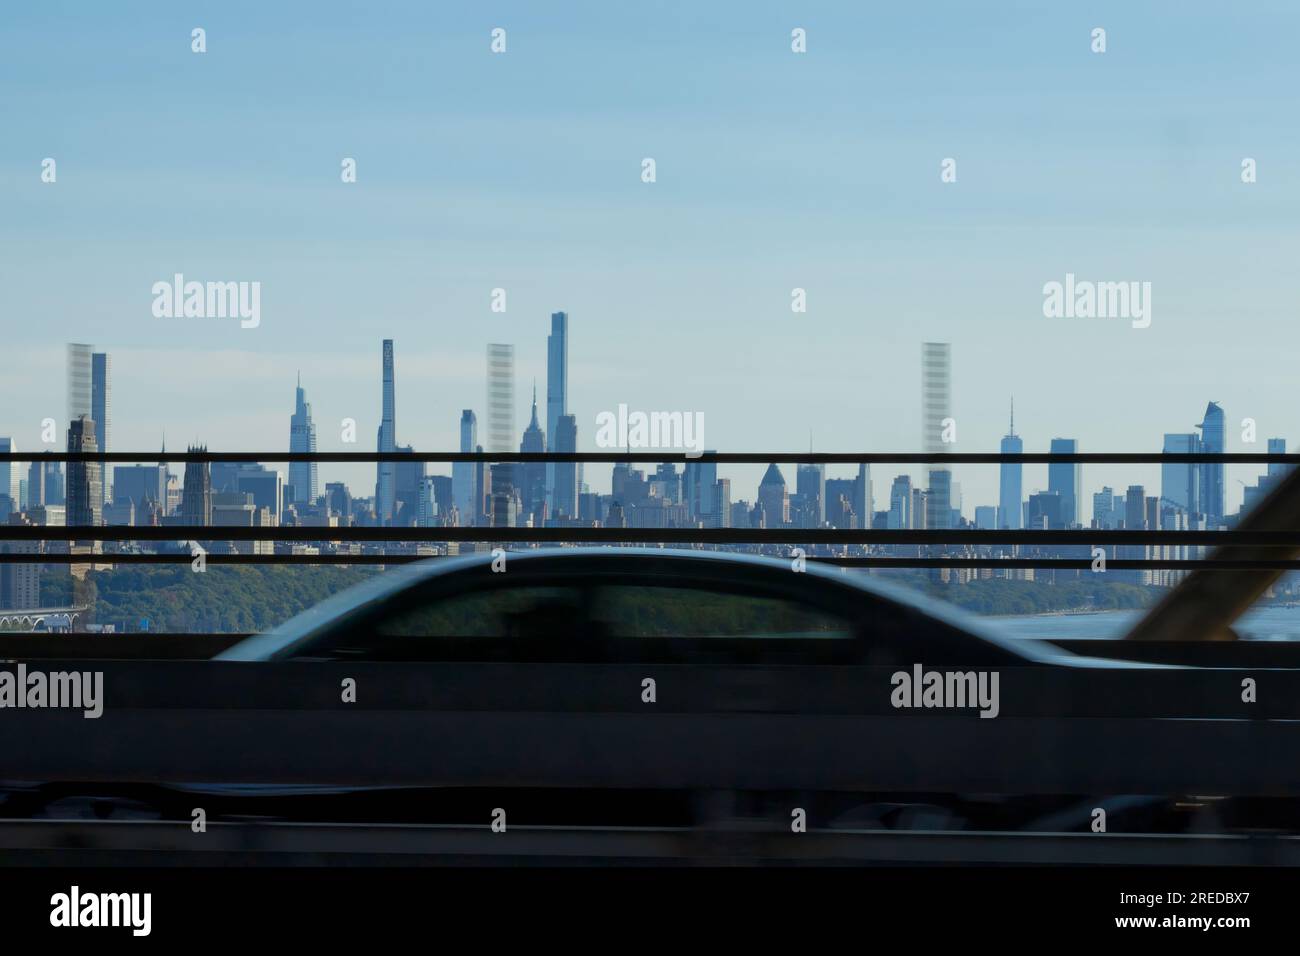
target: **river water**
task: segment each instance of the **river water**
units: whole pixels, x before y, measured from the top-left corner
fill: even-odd
[[[985,616],[980,619],[1002,633],[1012,637],[1080,639],[1115,639],[1120,637],[1147,611],[1143,610],[1122,610],[1091,613],[1006,616]],[[1254,608],[1233,625],[1242,638],[1253,640],[1300,640],[1300,606],[1265,606]]]

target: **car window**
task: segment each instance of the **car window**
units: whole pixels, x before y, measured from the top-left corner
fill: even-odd
[[[813,605],[783,597],[725,590],[714,587],[607,585],[596,588],[593,595],[591,617],[600,631],[612,637],[717,638],[777,638],[848,639],[854,636],[850,622],[841,616]]]
[[[563,638],[582,628],[586,622],[581,590],[568,586],[494,586],[452,595],[437,595],[383,616],[373,623],[373,632],[382,637],[513,638]]]

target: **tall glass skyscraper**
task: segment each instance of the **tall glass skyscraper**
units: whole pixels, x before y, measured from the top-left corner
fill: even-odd
[[[796,468],[796,493],[804,499],[809,510],[807,516],[811,523],[808,527],[818,527],[824,519],[826,492],[825,466],[821,464],[799,464]]]
[[[474,525],[478,514],[481,509],[476,480],[477,467],[475,462],[455,462],[452,468],[453,476],[453,499],[458,512],[461,525],[466,527]],[[477,446],[477,422],[475,413],[469,409],[463,409],[460,424],[460,436],[459,451],[467,453],[474,452]]]
[[[91,414],[96,426],[97,449],[102,454],[110,451],[111,415],[111,359],[107,353],[96,352],[91,355]],[[105,502],[111,501],[111,484],[108,478],[107,462],[101,459],[100,470]]]
[[[1000,483],[999,506],[996,522],[999,528],[1008,529],[1021,529],[1023,524],[1022,491],[1023,463],[1017,462],[1011,463],[1003,462],[1000,466]],[[1023,440],[1014,433],[1014,402],[1012,401],[1008,434],[1001,439],[999,451],[1003,454],[1023,454]]]
[[[1200,492],[1200,465],[1188,463],[1161,463],[1161,497],[1164,501],[1176,505],[1190,515],[1201,513]],[[1165,433],[1162,452],[1195,454],[1201,451],[1199,436],[1193,433]]]
[[[717,475],[716,462],[688,460],[685,464],[683,478],[684,494],[688,515],[691,519],[705,521],[704,527],[716,526],[709,523],[708,519],[717,513],[715,498]]]
[[[913,516],[913,489],[910,475],[899,475],[893,481],[890,491],[890,504],[887,521],[887,529],[911,529],[916,527],[917,523]]]
[[[1201,509],[1206,516],[1208,528],[1214,528],[1221,524],[1224,517],[1225,505],[1224,464],[1209,462],[1200,465],[1200,487]],[[1201,452],[1212,454],[1222,454],[1225,449],[1225,419],[1223,409],[1215,402],[1209,402],[1203,420],[1197,427],[1201,430]]]
[[[20,506],[20,471],[21,463],[15,462],[0,462],[0,497],[4,497],[8,500],[0,503],[0,520],[7,520],[9,512],[18,510]],[[0,437],[0,453],[15,453],[17,449],[13,439],[8,437]]]
[[[551,314],[551,330],[547,340],[546,425],[547,451],[558,451],[558,421],[561,416],[568,414],[567,401],[568,387],[568,316],[566,312],[557,312]],[[547,463],[545,485],[548,502],[554,507],[553,494],[556,480],[554,463]]]
[[[1270,454],[1286,454],[1286,440],[1283,438],[1271,438],[1267,440],[1267,452]],[[1272,476],[1280,475],[1287,472],[1291,466],[1281,463],[1269,463],[1267,467],[1267,475]]]
[[[383,378],[382,407],[382,419],[378,436],[378,452],[394,452],[396,448],[395,425],[395,384],[393,339],[384,339],[382,346],[382,374]],[[376,515],[379,525],[391,525],[395,516],[396,466],[394,462],[378,462],[377,469],[376,500]]]
[[[871,481],[869,465],[865,463],[859,463],[858,472],[855,479],[853,504],[854,510],[857,515],[860,529],[870,529],[873,521],[874,498]]]
[[[1059,494],[1061,503],[1061,518],[1066,527],[1081,523],[1080,506],[1080,498],[1082,486],[1081,470],[1082,466],[1078,463],[1054,463],[1048,465],[1048,492]],[[1050,449],[1051,454],[1074,454],[1078,453],[1077,440],[1059,438],[1051,440]]]
[[[299,376],[295,399],[295,411],[291,417],[290,432],[290,452],[317,452],[317,438],[310,405],[305,400],[305,393]],[[291,462],[289,466],[289,482],[293,489],[293,502],[309,504],[314,503],[318,493],[318,467],[316,462]]]
[[[554,495],[554,516],[574,518],[578,516],[578,466],[576,462],[557,462],[555,466],[556,481]],[[557,439],[554,446],[557,452],[576,452],[577,434],[576,416],[565,414],[557,420]]]

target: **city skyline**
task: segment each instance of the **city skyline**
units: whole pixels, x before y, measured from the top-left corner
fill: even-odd
[[[393,4],[400,31],[341,12],[304,21],[280,9],[204,11],[212,51],[196,58],[170,17],[146,18],[127,31],[111,9],[88,9],[72,24],[39,7],[16,11],[0,41],[0,102],[13,108],[0,163],[11,314],[5,328],[6,375],[0,382],[0,433],[40,448],[40,419],[61,417],[61,341],[112,342],[114,448],[157,448],[162,433],[219,447],[280,448],[286,372],[300,367],[311,387],[320,448],[340,451],[339,420],[378,425],[372,355],[377,337],[402,343],[403,440],[421,448],[456,449],[458,410],[478,406],[485,343],[515,342],[519,382],[546,381],[545,318],[562,308],[583,331],[568,342],[569,402],[582,450],[592,450],[594,416],[619,405],[703,412],[714,447],[756,449],[772,443],[826,450],[916,449],[915,343],[951,342],[958,450],[995,450],[1005,432],[1007,394],[1020,396],[1017,426],[1031,450],[1067,434],[1084,450],[1151,451],[1163,433],[1190,433],[1208,399],[1227,409],[1226,449],[1241,451],[1239,421],[1255,418],[1260,435],[1295,435],[1292,269],[1300,244],[1285,210],[1300,200],[1300,130],[1277,119],[1295,111],[1285,6],[1253,3],[1226,37],[1215,9],[1185,4],[1177,16],[1114,4],[1098,9],[1112,41],[1102,57],[1089,50],[1090,23],[1073,10],[1023,5],[991,25],[980,8],[940,2],[931,15],[833,2],[808,12],[777,6],[669,2],[649,16],[595,4],[563,19],[511,2],[496,8],[511,48],[495,57],[476,11]],[[261,282],[261,324],[153,317],[150,286],[179,272],[197,279]],[[1043,317],[1042,286],[1067,275],[1152,282],[1153,323]],[[179,143],[208,143],[213,129],[258,149],[158,151],[159,128]],[[997,469],[963,471],[965,501],[997,502]],[[1225,481],[1230,512],[1254,474],[1237,469]],[[1085,492],[1131,476],[1085,468]],[[41,157],[59,161],[58,183],[40,182]],[[790,52],[791,27],[807,28],[808,53]],[[339,182],[342,158],[357,159],[357,182]],[[1258,182],[1241,182],[1242,157],[1258,160]],[[266,87],[282,91],[275,103],[244,109]],[[657,182],[641,182],[641,160],[657,159]],[[514,420],[527,421],[527,394],[518,389]],[[791,311],[791,290],[805,290],[807,312]],[[944,158],[956,159],[956,182],[940,180]],[[167,70],[172,82],[155,84],[144,63]],[[335,50],[348,48],[354,68],[338,71]],[[757,486],[757,470],[734,472],[738,484]],[[1047,487],[1030,467],[1024,489]]]
[[[976,525],[987,526],[990,509],[1000,527],[1008,524],[1000,519],[1012,487],[1021,483],[1020,473],[1024,466],[1004,463],[1000,468],[998,505],[963,497],[960,481],[952,480],[950,471],[928,469],[928,494],[921,501],[928,508],[921,525],[899,524],[896,496],[897,476],[885,480],[892,485],[883,509],[877,508],[868,468],[862,466],[853,484],[838,477],[833,481],[850,489],[844,500],[859,516],[865,505],[872,512],[868,521],[884,521],[887,527],[945,527],[946,510],[936,495],[951,494],[952,521],[974,519]],[[1174,506],[1189,512],[1194,525],[1198,514],[1205,514],[1212,527],[1224,518],[1223,494],[1225,465],[1210,463],[1189,466],[1161,465],[1159,484],[1152,484],[1159,507]],[[1076,523],[1086,527],[1094,517],[1103,522],[1108,516],[1087,513],[1083,502],[1090,500],[1096,505],[1105,489],[1093,490],[1083,483],[1081,464],[1055,464],[1047,466],[1047,491],[1037,490],[1019,498],[1034,527],[1050,512],[1052,525]],[[949,343],[921,343],[922,418],[926,423],[922,440],[924,450],[936,452],[954,450],[948,442],[932,438],[929,432],[950,429],[952,408],[948,385],[952,373]],[[521,520],[538,518],[545,507],[548,517],[579,516],[577,467],[562,465],[563,474],[576,473],[562,482],[564,504],[557,507],[555,495],[547,492],[544,466],[492,466],[498,482],[514,483],[520,499],[512,505]],[[425,477],[428,465],[394,466],[395,492],[401,491],[406,522],[417,512],[422,523],[434,517],[434,490],[429,482],[446,481],[444,510],[454,498],[459,506],[466,475]],[[68,409],[95,426],[93,436],[104,434],[104,428],[83,413],[73,397],[87,390],[99,394],[95,407],[104,408],[107,402],[107,372],[112,362],[108,353],[94,353],[94,382],[87,386],[84,367],[92,346],[71,343],[67,348]],[[557,447],[539,426],[536,382],[532,389],[530,422],[519,445],[503,440],[510,426],[508,417],[498,410],[498,451],[571,450],[578,429],[573,415],[559,417],[560,443]],[[1164,433],[1163,451],[1222,451],[1224,443],[1224,412],[1218,403],[1211,401],[1198,427],[1203,435]],[[383,339],[381,354],[382,407],[385,414],[379,430],[379,449],[409,450],[413,445],[395,445],[396,351],[393,340]],[[514,346],[489,344],[486,404],[514,392]],[[299,372],[290,424],[289,450],[315,450],[315,427]],[[716,466],[712,466],[707,490],[700,489],[698,468],[692,476],[690,465],[674,480],[684,483],[678,490],[690,516],[714,514],[707,503],[717,477]],[[287,466],[294,500],[301,508],[317,504],[316,464],[298,463]],[[796,466],[798,493],[806,499],[806,476],[814,470],[819,477],[812,523],[830,519],[834,502],[826,499],[826,466]],[[743,484],[732,498],[731,479],[727,477],[729,503],[763,504],[763,485],[782,475],[770,465],[751,497],[745,495]],[[461,450],[479,449],[471,408],[461,411]],[[568,318],[565,313],[552,313],[552,333],[548,338],[548,372],[556,369],[554,340],[560,321],[567,346]],[[382,523],[392,523],[396,513],[382,515],[383,464],[376,464],[375,509]],[[110,473],[100,468],[99,475],[106,520],[112,504]],[[459,507],[461,524],[484,519],[493,512],[486,501],[480,501],[471,518]],[[1076,439],[1052,438],[1049,448],[1054,452],[1078,451]],[[1021,443],[1015,429],[1013,404],[1009,434],[1002,439],[1001,450],[1008,451],[1008,442]],[[791,519],[788,504],[778,509],[787,522],[808,526],[809,513]],[[293,477],[305,481],[316,493],[301,496],[294,487]],[[1267,438],[1269,452],[1285,451],[1285,438]],[[276,521],[284,503],[277,500],[269,508]],[[1258,485],[1246,486],[1243,481],[1243,495],[1258,493]],[[559,367],[567,394],[567,370],[562,362]],[[415,477],[403,476],[403,468],[413,468]],[[485,480],[477,468],[474,484]],[[617,473],[611,473],[611,486],[619,481]],[[1048,509],[1049,496],[1059,500]],[[917,503],[908,496],[907,510]],[[135,503],[136,515],[141,513],[140,502]],[[884,466],[883,473],[899,470]],[[1278,473],[1271,465],[1267,474]],[[444,469],[456,474],[455,466]],[[1126,487],[1144,487],[1141,482]]]

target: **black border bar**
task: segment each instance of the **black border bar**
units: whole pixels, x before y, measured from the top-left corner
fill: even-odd
[[[543,462],[634,463],[690,462],[732,464],[798,463],[803,464],[989,464],[1012,463],[1142,464],[1211,463],[1300,465],[1300,454],[1238,453],[939,453],[689,452],[677,448],[647,451],[557,452],[296,452],[283,451],[251,452],[192,451],[178,452],[79,452],[53,451],[0,453],[0,462],[90,462],[133,463],[153,461],[161,463],[247,462],[299,463],[456,462],[511,463]]]
[[[389,542],[630,543],[762,544],[994,545],[998,544],[1106,546],[1148,545],[1300,547],[1300,531],[1118,530],[1065,529],[1058,530],[896,529],[702,528],[527,527],[255,526],[177,525],[147,526],[98,526],[0,525],[0,541],[180,541]]]
[[[808,555],[807,560],[818,564],[840,567],[896,569],[937,568],[1073,570],[1092,570],[1092,559],[1047,558],[873,557],[847,557]],[[254,566],[258,565],[337,566],[394,565],[448,559],[465,555],[373,554],[328,553],[319,555],[278,553],[261,555],[206,553],[204,561],[211,565]],[[0,564],[30,564],[73,565],[86,564],[149,565],[190,564],[195,557],[185,552],[170,553],[22,554],[0,553]],[[1226,570],[1252,570],[1271,569],[1300,572],[1300,560],[1245,560],[1208,558],[1199,559],[1107,559],[1106,570],[1190,570],[1203,569]]]

